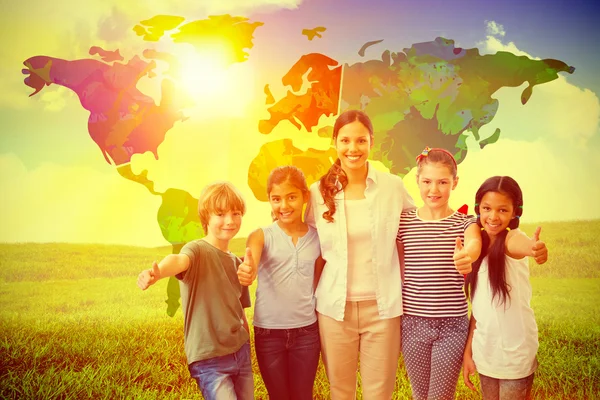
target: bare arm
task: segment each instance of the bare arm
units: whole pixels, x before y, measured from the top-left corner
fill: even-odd
[[[546,262],[548,258],[548,250],[544,242],[539,239],[539,236],[541,231],[541,227],[538,227],[535,232],[533,238],[529,238],[524,232],[518,229],[511,230],[506,237],[506,254],[511,257],[516,259],[520,259],[528,256],[533,257],[538,264],[542,264]]]
[[[172,254],[167,256],[159,263],[153,262],[152,268],[141,272],[138,277],[137,284],[143,291],[158,281],[159,279],[176,275],[187,270],[190,265],[190,258],[184,254]]]
[[[481,233],[481,229],[477,224],[473,223],[466,229],[464,235],[465,239],[464,246],[468,254],[474,263],[479,257],[481,253],[482,242]]]
[[[314,279],[313,284],[313,292],[315,292],[323,270],[325,265],[325,260],[319,254],[319,256],[315,261]]]
[[[476,325],[476,320],[472,314],[471,314],[469,326],[469,330],[467,339],[464,352],[464,356],[468,356],[468,357],[472,358],[472,341],[474,332]]]
[[[472,270],[472,263],[476,261],[481,252],[482,241],[479,226],[475,224],[472,224],[465,230],[464,235],[465,240],[464,247],[459,236],[456,239],[456,244],[453,258],[456,269],[459,273],[464,275],[470,273]]]
[[[476,321],[473,315],[471,315],[469,327],[469,331],[464,352],[463,361],[463,377],[465,385],[472,390],[476,390],[469,377],[475,373],[476,369],[475,365],[472,358],[472,341],[475,328],[476,324]]]
[[[238,268],[237,272],[240,283],[245,286],[250,286],[256,278],[263,249],[264,243],[264,234],[263,230],[259,228],[252,232],[248,237],[246,245],[247,245],[246,252],[243,262]]]

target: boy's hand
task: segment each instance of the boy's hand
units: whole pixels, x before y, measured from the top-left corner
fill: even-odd
[[[160,279],[160,271],[158,267],[158,262],[154,261],[151,269],[145,270],[140,273],[138,277],[137,284],[140,289],[145,290],[150,286]]]
[[[238,268],[237,273],[240,284],[244,286],[250,286],[255,278],[255,270],[256,270],[253,259],[251,253],[249,246],[246,250],[243,262]]]
[[[536,230],[532,239],[532,256],[537,264],[542,264],[546,262],[548,258],[548,250],[544,242],[539,239],[541,231],[541,227],[538,226]]]
[[[462,244],[462,240],[458,237],[456,239],[456,243],[453,257],[455,266],[459,273],[464,275],[470,273],[472,269],[472,260],[469,254]]]

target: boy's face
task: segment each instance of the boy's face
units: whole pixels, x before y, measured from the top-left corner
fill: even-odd
[[[225,212],[216,212],[215,214],[211,214],[207,226],[207,237],[211,237],[220,241],[230,241],[238,232],[241,226],[242,214],[240,211],[233,211],[232,210]]]

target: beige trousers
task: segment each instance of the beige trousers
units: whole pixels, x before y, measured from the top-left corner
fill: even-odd
[[[330,385],[331,399],[338,400],[355,399],[356,394],[357,372],[358,362],[360,357],[360,370],[363,400],[390,400],[394,390],[401,340],[401,328],[400,317],[388,319],[380,319],[378,312],[376,299],[371,301],[346,302],[344,321],[339,321],[318,313],[322,356]]]

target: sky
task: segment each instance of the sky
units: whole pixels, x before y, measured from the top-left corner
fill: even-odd
[[[262,89],[268,83],[276,99],[287,92],[280,79],[302,54],[318,52],[348,64],[363,60],[356,52],[367,41],[383,39],[382,43],[367,49],[368,58],[377,58],[385,48],[399,52],[415,43],[431,41],[439,36],[455,40],[457,47],[478,48],[483,55],[506,51],[536,59],[554,58],[576,67],[575,74],[560,74],[558,79],[535,87],[530,101],[523,107],[519,98],[524,87],[503,87],[493,94],[500,104],[495,118],[482,129],[482,136],[490,136],[497,127],[503,132],[499,141],[482,149],[470,138],[467,158],[459,165],[459,184],[451,199],[451,206],[472,205],[475,192],[484,179],[494,175],[511,175],[523,188],[525,205],[522,222],[531,223],[600,218],[600,182],[596,174],[600,169],[600,79],[597,75],[600,63],[600,28],[596,22],[600,7],[584,1],[516,1],[494,2],[462,1],[257,0],[209,1],[197,6],[187,1],[149,1],[140,6],[114,0],[81,2],[62,1],[29,3],[3,0],[0,30],[0,136],[0,242],[65,242],[108,243],[154,246],[166,245],[155,219],[161,198],[149,194],[147,188],[122,178],[106,160],[87,132],[88,113],[71,91],[53,84],[31,98],[32,89],[23,84],[23,61],[38,54],[73,60],[90,57],[87,50],[94,44],[109,49],[119,48],[126,60],[150,46],[133,33],[132,26],[157,14],[180,15],[190,21],[227,13],[265,23],[256,29],[248,61],[210,72],[213,79],[200,84],[215,86],[188,111],[189,119],[173,126],[158,149],[158,160],[149,153],[134,156],[130,162],[134,171],[147,170],[158,191],[179,187],[197,198],[203,186],[215,180],[227,179],[239,186],[249,205],[239,237],[270,222],[269,205],[256,200],[247,184],[248,166],[265,142],[299,134],[291,124],[280,124],[271,135],[259,134],[256,121],[267,117]],[[326,26],[323,37],[308,41],[299,31],[317,26]],[[413,170],[403,178],[411,195],[420,203]],[[157,99],[157,88],[141,80],[138,87]],[[153,45],[165,51],[181,51],[162,41]],[[314,139],[312,144],[325,149],[329,141]],[[319,126],[333,123],[333,119],[323,117]],[[178,54],[185,59],[191,53],[182,51]]]

